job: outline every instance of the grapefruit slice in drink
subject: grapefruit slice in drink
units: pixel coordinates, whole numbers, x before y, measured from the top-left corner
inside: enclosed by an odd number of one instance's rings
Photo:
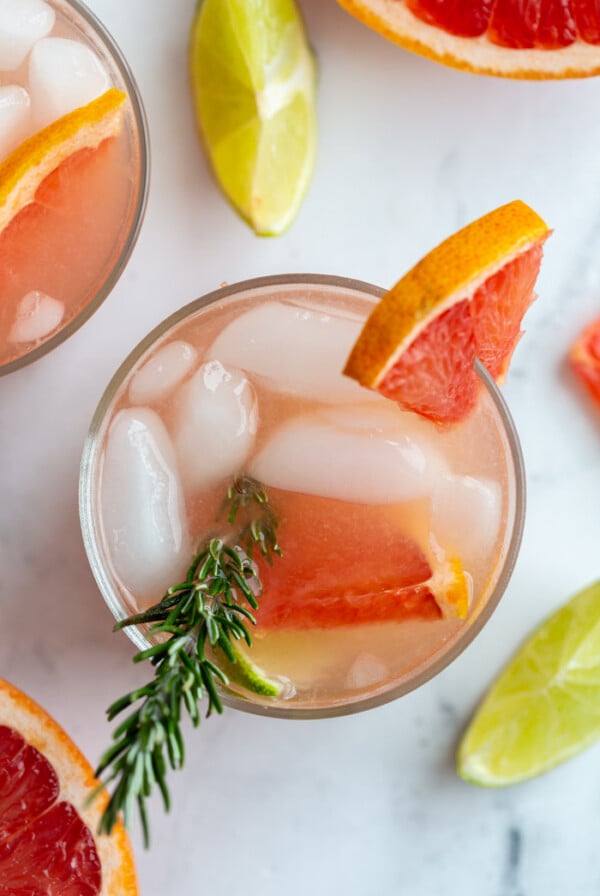
[[[111,836],[96,837],[95,833],[105,800],[101,797],[87,808],[84,803],[97,785],[91,766],[57,723],[29,698],[7,682],[0,678],[0,896],[127,896],[136,896],[137,887],[132,855],[128,839],[122,826],[118,824]]]
[[[280,521],[284,550],[283,557],[270,565],[263,560],[258,561],[263,592],[255,615],[261,630],[277,631],[337,628],[371,623],[398,622],[410,619],[435,620],[442,618],[441,602],[457,616],[465,616],[468,604],[468,588],[460,563],[453,560],[442,575],[434,573],[432,564],[413,535],[405,532],[394,516],[394,509],[375,505],[353,504],[332,499],[287,492],[278,498],[278,489],[270,489],[272,503],[284,508]],[[439,603],[435,590],[434,581],[439,585]]]
[[[596,0],[531,0],[522,3],[515,0],[405,0],[338,0],[343,7],[366,24],[406,49],[450,66],[478,73],[532,79],[583,77],[600,73],[600,8]]]
[[[513,351],[520,337],[522,317],[535,297],[534,287],[541,263],[543,244],[550,231],[542,219],[523,202],[514,201],[482,217],[445,240],[412,268],[379,302],[369,317],[348,359],[344,372],[365,386],[436,422],[449,423],[464,419],[476,403],[480,381],[474,369],[475,360],[479,359],[494,379],[501,382],[505,377]]]

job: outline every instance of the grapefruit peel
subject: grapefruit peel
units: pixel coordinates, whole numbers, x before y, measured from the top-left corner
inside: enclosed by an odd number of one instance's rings
[[[600,74],[600,59],[598,46],[579,40],[569,46],[556,49],[519,49],[496,45],[485,37],[464,37],[447,32],[441,27],[425,22],[412,13],[403,0],[337,0],[343,8],[363,23],[406,50],[451,67],[474,73],[531,80],[578,78]]]
[[[464,570],[459,557],[451,557],[434,566],[432,576],[426,583],[442,612],[444,618],[454,618],[465,620],[468,614],[473,587],[471,578]]]
[[[550,232],[544,221],[523,202],[516,200],[488,213],[447,238],[416,264],[375,306],[349,356],[343,372],[366,387],[384,393],[381,387],[387,375],[392,372],[408,348],[443,314],[462,302],[470,302],[479,288],[514,261],[544,242]],[[510,353],[499,362],[501,380],[510,359]]]
[[[0,234],[10,222],[25,206],[34,201],[36,192],[42,181],[72,155],[83,148],[95,149],[105,140],[118,134],[122,125],[126,94],[116,88],[110,88],[103,95],[65,115],[21,143],[0,165]]]
[[[101,792],[91,804],[86,803],[90,796],[98,786],[92,767],[77,747],[55,720],[30,698],[8,682],[0,678],[0,724],[13,729],[30,745],[39,751],[51,765],[58,776],[60,783],[59,800],[68,802],[73,806],[93,836],[102,871],[102,887],[98,896],[137,896],[138,892],[134,862],[128,837],[122,823],[117,823],[110,837],[96,835],[100,818],[108,800],[107,792]]]

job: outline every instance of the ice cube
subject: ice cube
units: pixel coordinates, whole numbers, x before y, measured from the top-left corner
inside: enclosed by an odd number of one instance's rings
[[[232,368],[225,368],[218,360],[204,363],[176,396],[174,442],[184,484],[192,490],[199,490],[215,484],[224,477],[232,476],[243,468],[254,443],[258,418],[258,408],[255,390],[243,373]]]
[[[29,134],[30,114],[30,96],[24,88],[14,85],[0,86],[0,162],[6,158],[25,138]]]
[[[222,330],[208,350],[207,357],[217,359],[225,365],[233,365],[262,380],[271,389],[325,402],[386,401],[380,396],[363,388],[341,372],[364,322],[353,315],[346,317],[341,313],[326,313],[320,310],[303,308],[294,303],[267,302],[238,316]]]
[[[494,550],[500,531],[503,510],[501,488],[498,482],[487,479],[449,473],[437,479],[432,497],[432,513],[431,524],[433,535],[445,550],[458,555],[467,570],[481,565]]]
[[[386,665],[378,658],[372,654],[366,653],[360,653],[356,658],[349,669],[346,677],[345,684],[346,688],[351,689],[361,689],[369,687],[382,682],[389,676],[389,671]]]
[[[365,405],[355,419],[356,425],[352,426],[353,415],[345,413],[341,417],[338,409],[295,417],[278,427],[250,465],[249,472],[266,485],[303,493],[367,504],[385,504],[427,498],[432,492],[436,478],[446,472],[445,462],[429,442],[414,432],[403,432],[398,420],[405,416],[398,410],[395,425],[393,420],[395,408],[386,409]]]
[[[23,343],[36,342],[45,338],[58,328],[64,316],[65,308],[63,303],[39,291],[35,290],[28,293],[22,298],[17,307],[15,319],[9,334],[9,341],[13,343]]]
[[[131,408],[119,411],[110,427],[102,469],[101,518],[111,560],[116,573],[126,587],[137,597],[144,601],[160,599],[167,588],[178,582],[191,560],[191,550],[182,489],[172,444],[161,418],[150,408]]]
[[[129,389],[129,399],[134,404],[153,404],[161,401],[169,395],[188,375],[192,371],[197,359],[197,352],[193,346],[185,342],[177,340],[160,347],[144,365],[136,372],[131,381]]]
[[[0,71],[14,71],[22,64],[31,49],[37,41],[49,34],[55,24],[55,12],[44,0],[0,0]]]
[[[85,45],[78,41],[56,37],[41,39],[32,50],[29,65],[29,85],[32,102],[33,117],[37,127],[42,128],[69,112],[88,103],[106,91],[110,86],[110,80],[107,72],[98,57]]]

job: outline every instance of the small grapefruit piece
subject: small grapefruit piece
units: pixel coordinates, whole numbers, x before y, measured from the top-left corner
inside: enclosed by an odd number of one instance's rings
[[[21,210],[33,201],[38,188],[44,179],[76,152],[83,149],[94,149],[109,137],[116,136],[121,129],[126,95],[116,88],[111,88],[92,102],[67,114],[21,143],[0,165],[0,233]]]
[[[569,355],[569,364],[595,403],[600,405],[600,317],[585,328],[571,348]]]
[[[84,803],[97,785],[91,766],[59,725],[28,697],[0,678],[0,896],[135,896],[138,890],[130,845],[122,825],[118,824],[111,836],[96,837],[95,833],[106,799],[102,795],[87,808]]]
[[[466,585],[460,564],[448,571],[445,577],[432,577],[432,568],[425,553],[414,539],[405,533],[390,509],[372,505],[350,504],[332,499],[285,492],[285,498],[278,502],[276,490],[272,490],[271,499],[275,507],[279,503],[285,510],[280,519],[279,534],[285,552],[270,565],[262,559],[258,561],[263,591],[255,616],[261,629],[272,631],[322,629],[415,619],[430,621],[441,619],[444,614],[440,606],[443,597],[450,609],[449,615],[460,616],[466,611],[464,597]],[[437,591],[431,587],[434,581]]]
[[[523,202],[514,201],[486,215],[449,237],[420,261],[382,298],[369,317],[348,359],[344,372],[362,384],[437,422],[452,422],[465,418],[476,402],[479,384],[474,368],[475,359],[479,358],[495,379],[502,380],[519,337],[522,317],[534,298],[533,289],[541,263],[543,243],[550,233],[544,221]]]
[[[367,25],[408,50],[450,66],[482,74],[529,79],[554,79],[591,76],[600,73],[600,8],[595,0],[470,0],[338,0],[341,6]]]

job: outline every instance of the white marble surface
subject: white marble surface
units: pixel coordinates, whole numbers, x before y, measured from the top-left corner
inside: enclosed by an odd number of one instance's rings
[[[171,777],[175,809],[169,818],[153,806],[153,848],[147,853],[133,834],[143,896],[207,894],[214,896],[299,896],[321,894],[436,896],[559,896],[600,892],[597,846],[600,839],[600,746],[543,778],[502,792],[479,790],[457,779],[453,767],[456,740],[486,685],[532,626],[570,594],[600,575],[600,420],[578,393],[564,365],[565,350],[581,325],[600,310],[600,82],[520,83],[467,76],[406,54],[353,21],[330,0],[302,0],[320,66],[320,152],[313,186],[297,221],[282,239],[257,240],[225,204],[212,182],[195,136],[186,78],[186,41],[194,0],[93,0],[92,7],[114,34],[131,63],[146,102],[153,147],[153,179],[146,224],[127,271],[105,304],[74,338],[37,363],[0,381],[0,671],[50,709],[94,762],[110,734],[102,714],[109,701],[138,680],[128,639],[111,634],[111,621],[89,572],[79,533],[76,500],[79,456],[89,420],[106,382],[129,349],[154,325],[177,307],[226,280],[286,271],[337,272],[389,286],[416,258],[457,226],[513,197],[529,201],[554,226],[539,284],[540,298],[530,313],[505,391],[521,434],[528,471],[529,505],[525,538],[515,575],[497,612],[475,643],[436,680],[402,700],[362,715],[321,722],[286,722],[228,712],[190,739],[186,771]]]

